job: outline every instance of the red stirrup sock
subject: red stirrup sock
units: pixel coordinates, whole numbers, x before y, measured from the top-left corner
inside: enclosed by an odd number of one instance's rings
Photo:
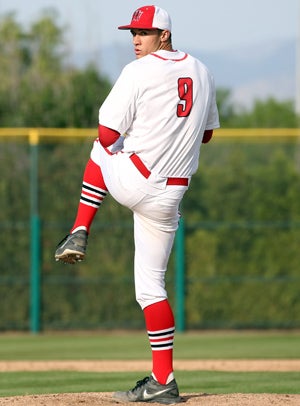
[[[166,384],[174,378],[173,373],[173,344],[175,328],[174,315],[167,299],[148,306],[144,309],[144,315],[149,339],[152,351],[152,374],[157,381],[161,384]]]
[[[107,188],[104,181],[100,167],[93,161],[90,158],[85,168],[79,205],[78,206],[77,215],[73,226],[71,230],[71,233],[80,229],[85,229],[89,233],[92,222],[97,211],[108,192]]]

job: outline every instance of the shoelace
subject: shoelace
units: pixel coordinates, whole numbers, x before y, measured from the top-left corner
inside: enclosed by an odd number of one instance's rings
[[[136,386],[132,389],[132,392],[134,392],[149,381],[149,377],[145,377],[145,378],[136,382]]]
[[[57,248],[69,238],[69,236],[73,235],[72,234],[68,234],[57,244]],[[88,242],[86,240],[86,246]],[[77,245],[75,242],[74,245]]]
[[[58,248],[62,243],[66,241],[70,234],[67,234],[57,245]]]

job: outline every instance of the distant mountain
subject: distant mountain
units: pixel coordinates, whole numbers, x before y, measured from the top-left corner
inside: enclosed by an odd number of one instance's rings
[[[232,93],[232,98],[234,102],[245,107],[249,107],[256,98],[262,100],[268,97],[273,97],[279,100],[295,100],[296,78],[296,40],[291,39],[284,41],[261,43],[219,52],[205,52],[195,49],[184,49],[201,60],[207,65],[215,78],[216,86],[230,89]],[[97,65],[102,73],[106,75],[113,83],[120,73],[123,66],[133,60],[134,56],[132,46],[126,46],[118,44],[111,44],[113,45],[101,48],[99,52],[91,54],[85,53],[78,53],[74,55],[73,61],[76,65],[83,66],[89,61],[94,61]]]
[[[296,79],[296,40],[287,40],[280,42],[263,43],[247,47],[234,49],[227,52],[201,54],[201,52],[194,51],[194,55],[201,59],[209,67],[215,78],[216,86],[228,88],[232,90],[232,95],[235,102],[248,107],[255,99],[264,99],[268,97],[273,97],[279,100],[295,99]]]

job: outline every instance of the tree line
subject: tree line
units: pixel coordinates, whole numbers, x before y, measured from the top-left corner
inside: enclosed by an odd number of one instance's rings
[[[15,14],[11,13],[0,18],[0,118],[2,127],[76,127],[80,128],[94,127],[97,120],[99,107],[107,95],[112,85],[107,78],[101,74],[101,69],[91,63],[87,67],[80,69],[68,63],[68,57],[66,35],[66,29],[57,23],[58,17],[54,10],[44,11],[38,20],[33,22],[29,28],[23,27],[17,20]],[[299,123],[292,101],[279,102],[272,97],[264,101],[256,100],[250,109],[242,109],[231,101],[231,94],[229,89],[218,88],[217,93],[217,98],[222,128],[245,127],[297,127]]]

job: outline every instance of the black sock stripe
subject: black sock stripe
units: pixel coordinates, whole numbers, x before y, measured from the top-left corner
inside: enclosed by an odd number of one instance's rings
[[[158,333],[149,333],[148,331],[148,335],[150,338],[157,337],[161,337],[170,335],[175,333],[175,329],[173,328],[174,329],[170,329],[170,330]]]
[[[92,187],[85,184],[83,184],[82,187],[82,189],[87,189],[85,190],[91,191],[96,194],[101,194],[99,195],[106,196],[107,194],[107,192],[105,191],[101,191],[97,189]]]
[[[151,342],[151,348],[163,348],[173,346],[173,342],[168,342],[170,343],[160,344],[152,344]]]
[[[102,200],[100,201],[95,201],[87,198],[83,196],[81,196],[80,200],[88,203],[94,204],[96,206],[100,206],[102,202]]]

